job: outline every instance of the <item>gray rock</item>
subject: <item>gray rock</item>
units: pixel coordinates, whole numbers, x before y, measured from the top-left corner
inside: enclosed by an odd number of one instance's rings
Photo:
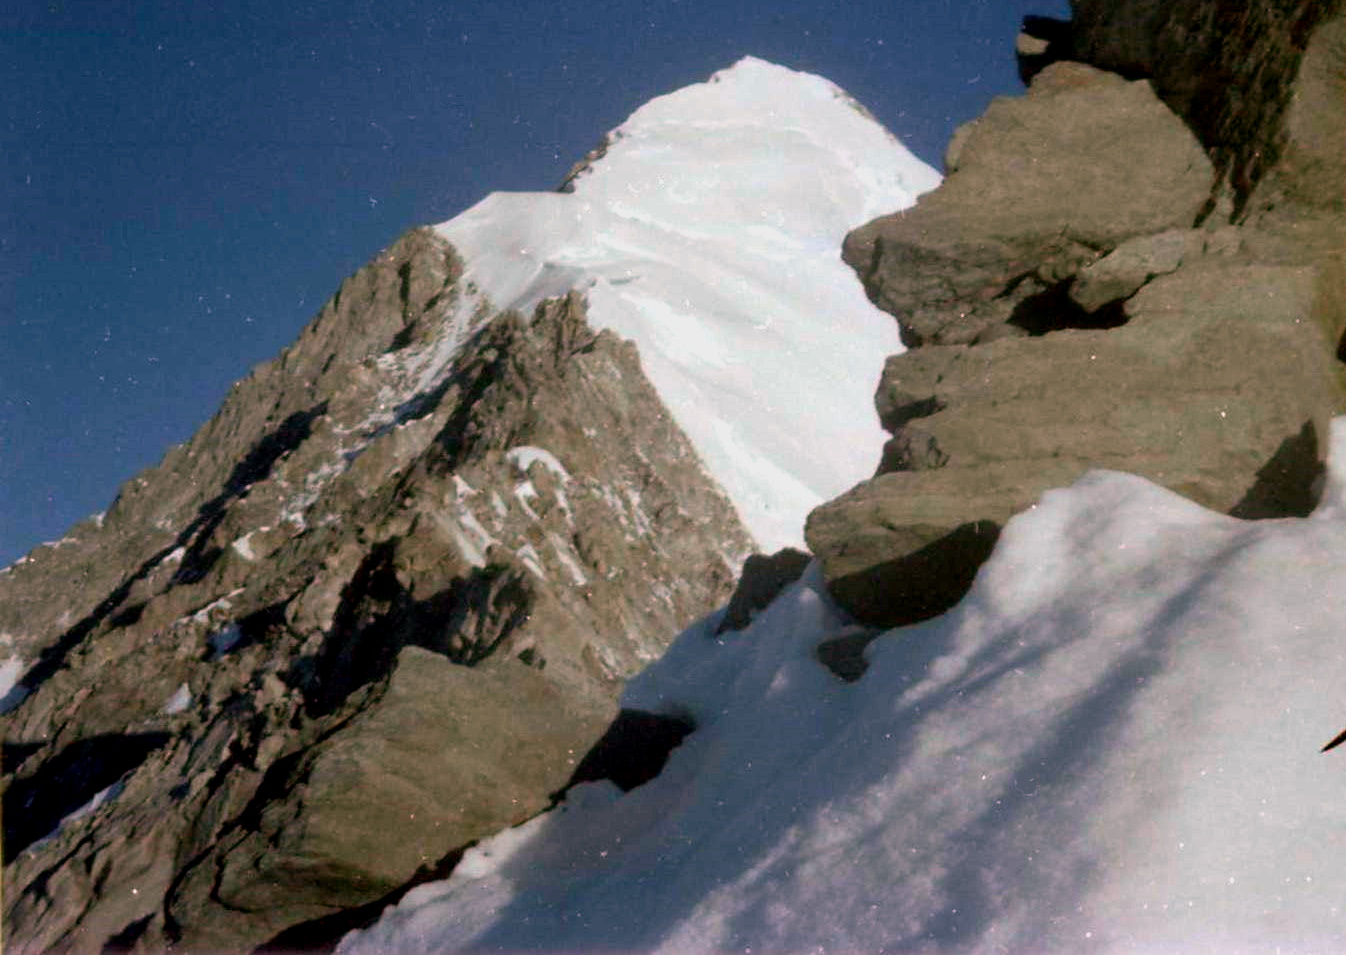
[[[1016,37],[1015,46],[1016,55],[1020,58],[1029,58],[1045,56],[1049,48],[1050,44],[1048,40],[1021,31]]]
[[[1346,108],[1346,16],[1340,13],[1321,22],[1311,35],[1292,86],[1284,122],[1284,141],[1270,191],[1282,193],[1291,202],[1330,210],[1340,215],[1346,211]]]
[[[889,358],[876,401],[895,432],[894,443],[938,449],[937,459],[912,462],[890,453],[886,472],[813,512],[806,535],[835,596],[861,621],[889,625],[948,608],[971,580],[996,527],[1051,487],[1067,484],[1092,467],[1137,472],[1206,506],[1245,517],[1302,516],[1312,508],[1328,419],[1343,408],[1340,380],[1326,339],[1311,317],[1320,306],[1321,270],[1309,267],[1264,266],[1206,257],[1149,283],[1127,302],[1128,324],[1108,331],[1069,330],[1034,339],[1007,339],[984,345],[926,347]]]
[[[583,753],[575,741],[597,739],[616,712],[615,705],[596,707],[588,700],[577,702],[535,669],[510,658],[476,670],[453,663],[439,654],[410,645],[402,650],[382,692],[339,731],[308,750],[272,782],[286,797],[269,799],[259,811],[256,828],[224,841],[183,870],[168,901],[169,912],[194,914],[183,926],[179,944],[188,951],[251,948],[298,924],[381,898],[456,848],[524,820],[548,806],[550,794],[567,783]]]
[[[1051,17],[1029,15],[1024,17],[1022,29],[1015,40],[1015,52],[1019,75],[1026,86],[1035,76],[1052,63],[1067,57],[1071,46],[1072,25],[1069,21]]]
[[[995,514],[1001,522],[1008,517],[1002,486],[990,494],[976,495],[981,476],[966,470],[962,484],[939,471],[940,481],[907,480],[919,476],[907,473],[880,475],[811,512],[806,524],[806,541],[820,560],[830,593],[856,619],[871,626],[892,627],[913,623],[942,613],[961,599],[998,538],[1000,523],[993,519],[963,520],[969,513]],[[916,496],[911,506],[905,502],[914,485],[930,487],[931,493]]]
[[[104,522],[80,527],[69,544],[41,552],[4,577],[4,624],[29,667],[27,699],[0,719],[6,745],[5,788],[6,829],[4,920],[11,950],[97,952],[106,944],[241,950],[306,931],[304,923],[371,902],[476,839],[545,807],[613,716],[621,681],[655,658],[679,630],[727,600],[749,538],[644,377],[634,345],[588,327],[580,296],[544,302],[532,318],[497,313],[458,282],[454,251],[431,231],[414,232],[351,279],[288,351],[235,388],[217,416],[190,442],[126,487]],[[65,770],[93,751],[110,755],[82,777]]]
[[[1175,271],[1186,258],[1205,250],[1204,233],[1198,230],[1170,230],[1156,235],[1138,237],[1124,242],[1113,251],[1077,274],[1069,289],[1070,298],[1086,312],[1094,312],[1109,303],[1129,297],[1155,276]]]
[[[1038,75],[1026,97],[996,99],[984,115],[958,131],[948,151],[949,178],[910,209],[868,223],[847,236],[843,255],[861,277],[872,300],[899,319],[907,346],[975,341],[989,326],[1010,320],[1023,301],[1061,283],[1127,239],[1193,225],[1211,190],[1211,165],[1184,123],[1161,103],[1144,81],[1131,81],[1075,63],[1055,63]]]
[[[1263,177],[1277,164],[1285,141],[1284,119],[1309,36],[1318,24],[1340,13],[1340,0],[1284,0],[1276,3],[1235,0],[1176,0],[1160,3],[1149,0],[1075,0],[1069,57],[1126,75],[1149,77],[1160,98],[1188,123],[1211,153],[1219,176],[1232,187],[1237,212]]]

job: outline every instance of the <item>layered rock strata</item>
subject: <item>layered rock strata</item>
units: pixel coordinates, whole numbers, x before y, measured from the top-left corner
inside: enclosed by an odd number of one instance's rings
[[[899,317],[906,346],[973,343],[988,335],[1026,333],[1034,312],[1049,308],[1049,293],[1127,238],[1191,226],[1211,192],[1212,167],[1196,139],[1143,81],[1132,81],[1077,63],[1058,63],[1039,73],[1027,97],[997,99],[982,117],[957,130],[946,152],[946,181],[910,209],[879,219],[849,234],[842,255],[861,276],[872,301]]]
[[[545,301],[531,319],[497,313],[462,279],[453,248],[427,230],[415,231],[354,276],[287,352],[243,382],[196,439],[129,484],[101,523],[81,526],[63,546],[40,550],[0,580],[10,649],[30,663],[0,722],[5,743],[5,926],[9,950],[242,950],[321,935],[323,921],[378,900],[478,839],[546,807],[614,717],[621,680],[654,659],[677,630],[725,600],[750,541],[647,381],[633,345],[587,326],[581,297]]]
[[[1032,504],[1041,492],[1100,467],[1136,472],[1218,510],[1248,518],[1307,514],[1315,502],[1327,420],[1343,408],[1341,343],[1346,324],[1346,220],[1341,192],[1346,174],[1346,21],[1337,15],[1306,31],[1292,24],[1250,47],[1259,61],[1237,71],[1238,84],[1219,94],[1196,76],[1194,59],[1163,65],[1162,100],[1150,83],[1073,61],[1047,63],[1022,99],[1000,101],[953,137],[945,183],[910,210],[872,222],[849,235],[844,252],[875,302],[899,319],[909,351],[889,359],[876,395],[877,410],[891,437],[876,477],[812,513],[806,534],[839,601],[866,623],[892,626],[940,613],[961,597],[1006,519]],[[1113,4],[1107,17],[1086,2],[1064,48],[1114,66],[1129,29],[1166,49],[1183,14],[1261,22],[1269,12],[1198,1],[1152,9],[1144,4]],[[1230,202],[1230,171],[1273,140],[1278,158]],[[1021,53],[1044,57],[1064,46],[1059,36],[1046,47],[1021,42]],[[1280,77],[1291,70],[1284,87],[1248,89],[1253,77]],[[1178,97],[1184,76],[1198,88]]]

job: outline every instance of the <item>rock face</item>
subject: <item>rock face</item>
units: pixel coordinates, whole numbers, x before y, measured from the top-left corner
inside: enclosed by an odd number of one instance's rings
[[[1058,63],[1039,74],[1026,98],[996,100],[983,116],[957,131],[947,151],[945,183],[908,210],[873,222],[849,234],[844,247],[844,259],[861,274],[872,301],[901,318],[903,341],[909,346],[975,342],[992,327],[1023,321],[1054,288],[1127,238],[1192,225],[1211,188],[1211,167],[1197,140],[1142,80],[1131,82],[1081,64]]]
[[[5,930],[11,951],[98,951],[105,947],[228,951],[299,938],[350,908],[374,902],[479,838],[545,808],[613,718],[621,680],[657,656],[678,629],[726,600],[749,540],[644,377],[633,345],[587,326],[580,296],[545,301],[531,319],[498,313],[464,281],[454,249],[427,229],[414,231],[351,278],[290,349],[235,388],[217,416],[188,444],[127,485],[108,514],[0,576],[0,621],[10,652],[30,665],[4,705]]]
[[[1128,77],[1149,77],[1159,97],[1190,125],[1209,151],[1218,171],[1229,183],[1240,206],[1247,202],[1255,185],[1282,161],[1287,138],[1285,113],[1293,99],[1304,96],[1302,57],[1317,29],[1342,11],[1340,0],[1274,0],[1242,4],[1227,0],[1180,0],[1173,2],[1073,0],[1073,28],[1063,54]],[[1340,182],[1328,188],[1340,194]]]
[[[813,512],[806,533],[836,597],[865,623],[889,626],[940,614],[962,596],[1007,518],[1092,467],[1138,473],[1212,507],[1246,519],[1307,514],[1315,502],[1327,420],[1343,408],[1341,343],[1346,321],[1345,151],[1339,134],[1346,128],[1346,24],[1304,4],[1265,37],[1248,34],[1272,4],[1192,3],[1081,3],[1074,29],[1042,42],[1020,41],[1021,56],[1053,59],[1064,49],[1095,63],[1051,62],[1037,72],[1025,98],[998,102],[953,137],[946,183],[911,210],[870,223],[849,235],[844,252],[875,302],[898,317],[909,352],[889,358],[875,398],[880,418],[891,435],[876,477]],[[1207,80],[1200,50],[1216,50],[1228,22],[1256,62],[1231,66],[1233,87],[1216,89]],[[1258,166],[1254,153],[1275,142],[1278,163]],[[1180,23],[1196,32],[1179,54]],[[1229,176],[1249,180],[1232,191]]]

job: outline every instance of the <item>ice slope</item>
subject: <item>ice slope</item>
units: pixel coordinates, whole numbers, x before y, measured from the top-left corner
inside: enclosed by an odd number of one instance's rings
[[[655,780],[623,796],[605,783],[579,787],[563,807],[476,847],[447,882],[419,887],[369,931],[346,939],[342,952],[457,950],[851,952],[1302,952],[1346,951],[1346,751],[1318,752],[1346,721],[1346,419],[1337,419],[1326,498],[1312,518],[1246,522],[1218,515],[1132,475],[1095,471],[1010,521],[967,599],[940,619],[889,632],[868,647],[869,670],[857,683],[844,685],[813,659],[816,645],[846,626],[812,570],[741,633],[714,638],[712,618],[684,632],[665,657],[629,685],[624,705],[692,716],[698,725]]]
[[[587,291],[590,322],[636,341],[646,373],[759,544],[768,549],[802,542],[802,521],[811,508],[871,475],[884,439],[871,405],[884,357],[902,350],[894,320],[871,305],[839,252],[846,231],[881,214],[908,206],[940,180],[838,88],[820,78],[748,57],[704,82],[652,100],[607,137],[604,151],[565,193],[497,193],[436,229],[465,255],[468,279],[496,304],[529,313],[540,299],[578,288]]]

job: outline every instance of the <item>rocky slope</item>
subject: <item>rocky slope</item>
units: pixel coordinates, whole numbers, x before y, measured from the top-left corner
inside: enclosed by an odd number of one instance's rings
[[[350,279],[291,349],[246,380],[194,440],[128,486],[102,521],[15,568],[4,578],[6,629],[31,665],[4,719],[6,926],[11,951],[98,951],[106,944],[244,951],[304,924],[380,898],[480,836],[544,809],[612,718],[621,681],[658,655],[672,633],[726,598],[749,539],[644,377],[633,345],[589,327],[578,295],[544,302],[531,319],[499,314],[462,282],[455,250],[430,230],[411,233]]]
[[[1328,419],[1343,409],[1341,357],[1346,269],[1346,27],[1338,6],[1319,3],[1081,3],[1072,25],[1055,24],[1018,44],[1032,58],[1027,96],[995,101],[983,116],[957,131],[948,149],[946,182],[911,209],[879,219],[849,234],[844,252],[875,302],[899,319],[909,351],[888,359],[875,401],[890,438],[877,476],[812,513],[806,533],[810,548],[822,559],[832,592],[852,613],[870,623],[892,625],[939,614],[961,597],[1008,516],[1031,506],[1041,493],[1098,466],[1140,474],[1209,507],[1248,519],[1308,514],[1316,500]]]
[[[413,231],[347,281],[291,348],[237,385],[218,413],[192,440],[123,488],[110,510],[0,573],[0,731],[4,732],[5,922],[14,951],[298,948],[328,942],[413,882],[452,864],[474,839],[537,814],[571,780],[610,778],[632,787],[653,774],[687,725],[614,711],[621,682],[655,658],[682,627],[730,599],[734,574],[755,543],[797,539],[804,512],[873,467],[877,423],[827,411],[855,405],[898,336],[889,318],[871,306],[835,252],[845,230],[939,179],[830,82],[751,59],[638,110],[556,193],[496,194],[447,224]],[[732,603],[740,626],[803,565],[800,553],[752,561]],[[846,324],[841,341],[823,323]]]

